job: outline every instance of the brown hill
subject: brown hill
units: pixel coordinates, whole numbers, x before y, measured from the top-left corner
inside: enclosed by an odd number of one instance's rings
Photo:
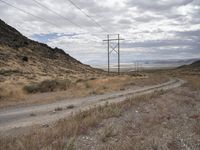
[[[177,68],[177,71],[182,74],[187,75],[198,75],[199,77],[200,73],[200,60],[193,62],[192,64],[186,65],[181,66]]]
[[[199,60],[197,61],[196,61],[190,65],[189,66],[191,67],[200,68],[200,60]]]
[[[50,91],[54,91],[57,87],[61,88],[65,89],[67,83],[71,82],[75,82],[81,79],[90,78],[96,75],[103,73],[101,70],[95,69],[78,61],[67,54],[63,50],[56,48],[52,48],[44,44],[28,39],[15,29],[4,22],[0,19],[0,101],[4,97],[8,95],[12,95],[13,91],[17,91],[17,95],[25,86],[35,84],[39,84],[40,87],[44,87],[45,88],[40,90],[43,92]],[[30,92],[37,92],[38,89],[29,89]],[[60,87],[60,83],[63,85]],[[59,81],[62,80],[62,82]]]
[[[74,72],[74,71],[79,73],[82,72],[93,72],[98,71],[88,66],[83,64],[78,61],[67,54],[62,50],[57,48],[54,49],[44,44],[33,41],[25,37],[16,30],[0,20],[0,63],[1,71],[5,67],[9,67],[10,70],[17,70],[17,72],[30,73],[41,73],[46,75],[64,73]]]
[[[194,62],[188,65],[184,65],[179,67],[179,69],[200,69],[200,60],[196,61],[194,61]]]

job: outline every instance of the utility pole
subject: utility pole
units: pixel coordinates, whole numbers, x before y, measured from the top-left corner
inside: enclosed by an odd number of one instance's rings
[[[108,75],[110,72],[110,44],[109,35],[107,35],[107,40],[108,44],[107,42],[108,50]]]
[[[120,73],[120,35],[118,33],[118,76]]]
[[[107,42],[108,56],[108,75],[110,72],[110,55],[113,51],[117,53],[118,55],[118,75],[120,75],[120,41],[125,39],[120,39],[120,34],[117,35],[119,36],[115,39],[114,37],[114,39],[110,39],[110,35],[107,35],[107,40],[102,40]],[[117,41],[117,44],[113,47],[110,43],[112,41]],[[111,47],[111,52],[110,50]],[[116,49],[117,47],[117,51]]]

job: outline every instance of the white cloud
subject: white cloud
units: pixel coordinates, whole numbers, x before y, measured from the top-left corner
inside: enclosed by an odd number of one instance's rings
[[[144,58],[149,57],[154,57],[154,55],[149,55],[149,51],[155,51],[155,58],[159,54],[161,58],[165,59],[160,51],[161,49],[165,49],[162,52],[169,56],[174,58],[175,56],[184,58],[189,57],[200,57],[199,44],[200,35],[195,33],[200,31],[200,21],[199,17],[200,9],[200,5],[199,0],[181,0],[177,1],[171,0],[107,0],[103,1],[97,0],[90,0],[86,1],[80,0],[73,0],[76,4],[96,20],[104,28],[111,33],[120,33],[126,40],[122,45],[122,51],[127,53],[127,59],[130,60],[130,53],[134,60],[135,58],[133,54],[138,52],[140,56]],[[34,15],[44,18],[49,22],[56,24],[56,27],[39,19],[19,11],[0,2],[0,9],[1,19],[17,29],[26,36],[31,38],[35,35],[55,33],[62,35],[55,38],[47,40],[49,45],[53,47],[59,47],[63,49],[68,53],[84,62],[89,62],[94,60],[94,58],[104,60],[106,61],[106,46],[102,41],[106,36],[107,33],[103,32],[100,28],[66,0],[44,0],[38,1],[54,11],[70,20],[75,24],[77,24],[82,27],[80,28],[74,25],[44,8],[40,6],[32,0],[7,0],[6,2],[10,3]],[[168,46],[171,46],[169,41],[173,42],[173,53]],[[147,45],[156,45],[156,48],[151,46],[147,49]],[[159,45],[159,41],[162,41],[162,45]],[[137,47],[136,43],[141,45]],[[69,36],[70,33],[74,36]]]

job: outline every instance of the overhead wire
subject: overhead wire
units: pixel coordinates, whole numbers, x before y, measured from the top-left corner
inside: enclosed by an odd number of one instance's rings
[[[35,15],[29,12],[24,10],[9,3],[3,0],[0,0],[0,2],[4,3],[5,4],[18,10],[22,12],[32,16],[36,18],[39,18],[41,20],[54,26],[57,27],[57,25],[52,22],[49,21],[42,17],[38,16]]]
[[[9,6],[18,10],[24,13],[39,19],[49,24],[51,24],[51,25],[56,27],[57,29],[58,25],[52,22],[47,20],[47,19],[44,18],[33,14],[29,12],[14,5],[10,3],[3,0],[0,0],[0,2],[1,2],[7,5],[8,6]],[[91,33],[87,32],[87,33],[92,35],[94,36],[96,36]]]
[[[43,21],[52,25],[56,27],[58,27],[57,24],[54,23],[45,19],[45,18],[35,15],[31,13],[16,6],[14,6],[14,5],[3,0],[0,0],[0,2],[1,2],[20,11],[27,14],[32,16],[36,18],[38,18]],[[36,0],[33,0],[35,3],[44,8],[50,11],[58,16],[62,18],[69,23],[70,23],[80,28],[81,29],[86,30],[84,29],[79,25],[73,22],[69,19],[53,10],[41,3]],[[107,32],[97,21],[90,16],[84,11],[76,4],[73,1],[69,0],[68,1],[78,9],[85,15],[89,18],[105,32]],[[92,33],[87,31],[86,33],[90,34],[96,37],[97,37],[96,35]],[[118,35],[116,34],[111,34],[114,35]]]
[[[89,15],[83,10],[74,2],[71,0],[66,0],[70,3],[76,8],[80,11],[87,17],[92,21],[105,32],[107,33],[107,31],[103,28],[101,24],[97,22],[94,18]]]
[[[95,36],[99,34],[96,34],[89,32],[85,29],[84,29],[79,25],[71,21],[71,20],[64,16],[60,14],[48,7],[41,3],[36,0],[32,0],[41,7],[42,7],[50,11],[61,18],[65,19],[66,21],[71,23],[72,24],[73,24],[81,29],[87,31],[84,33],[90,34],[98,38],[99,37]]]
[[[70,3],[80,11],[87,17],[92,21],[99,27],[103,30],[101,31],[105,31],[103,32],[108,33],[107,29],[106,31],[105,28],[92,17],[89,15],[82,9],[74,2],[71,0],[66,0]],[[116,33],[112,33],[114,34],[108,34],[111,35],[119,35]]]
[[[79,25],[73,22],[69,19],[66,17],[62,15],[61,15],[55,11],[41,3],[36,0],[33,0],[33,1],[42,7],[49,10],[50,11],[58,16],[62,18],[69,23],[70,23],[82,29],[83,28]]]

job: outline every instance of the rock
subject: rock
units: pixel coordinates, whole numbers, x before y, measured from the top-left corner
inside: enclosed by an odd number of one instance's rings
[[[21,59],[25,62],[28,62],[28,58],[29,57],[25,56]]]
[[[72,103],[71,105],[67,106],[67,109],[73,109],[75,107]]]
[[[62,111],[64,109],[62,107],[59,107],[55,108],[55,111]]]
[[[30,116],[33,117],[38,116],[34,113],[31,113]]]
[[[43,129],[44,128],[48,128],[49,126],[49,124],[42,124]]]

